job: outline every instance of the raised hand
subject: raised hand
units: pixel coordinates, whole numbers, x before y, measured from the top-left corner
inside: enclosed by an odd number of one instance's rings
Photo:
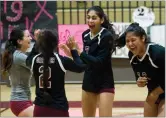
[[[69,36],[68,40],[67,40],[66,44],[70,50],[77,49],[77,45],[75,40],[73,36]]]
[[[36,29],[34,32],[34,39],[37,40],[38,40],[38,37],[41,30],[40,29]]]
[[[63,52],[67,55],[65,56],[72,57],[70,50],[66,44],[60,44],[59,47],[62,51],[63,49]]]

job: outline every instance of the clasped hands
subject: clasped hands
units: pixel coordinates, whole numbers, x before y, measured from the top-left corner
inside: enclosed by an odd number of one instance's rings
[[[79,55],[80,53],[78,45],[75,40],[73,36],[69,36],[68,39],[65,44],[61,44],[60,43],[59,48],[63,50],[65,54],[69,57],[73,57],[71,56],[71,52],[69,51],[73,50],[77,50]]]

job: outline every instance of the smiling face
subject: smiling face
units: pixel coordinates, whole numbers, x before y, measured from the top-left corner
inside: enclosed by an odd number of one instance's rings
[[[134,55],[143,56],[143,55],[145,52],[145,36],[139,37],[141,36],[136,36],[134,32],[127,32],[126,35],[126,45],[127,47]]]
[[[97,14],[95,10],[90,10],[87,15],[87,21],[89,28],[91,31],[92,32],[96,32],[100,30],[101,26],[101,25],[104,21],[102,17],[101,19]]]
[[[23,38],[18,40],[19,46],[20,44],[20,48],[22,51],[26,51],[29,47],[30,49],[30,43],[32,39],[32,38],[28,30],[24,30],[23,33]]]

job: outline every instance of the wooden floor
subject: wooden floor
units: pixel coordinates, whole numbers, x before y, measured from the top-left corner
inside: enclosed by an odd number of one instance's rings
[[[135,116],[140,115],[138,116],[142,115],[143,111],[143,102],[145,99],[147,95],[147,91],[146,87],[142,88],[137,87],[137,85],[135,84],[116,84],[115,87],[115,99],[113,111],[113,115],[116,116],[124,116],[124,114],[135,114]],[[74,114],[70,116],[81,116],[77,114],[81,114],[81,84],[66,84],[65,86],[66,90],[66,94],[69,102],[70,108],[70,114]],[[4,103],[7,104],[10,99],[10,90],[11,88],[4,85],[1,85],[0,91],[2,92],[0,94],[1,98],[1,111],[4,110],[1,114],[2,117],[7,116],[15,116],[11,113],[10,109],[6,110],[5,111],[5,107]],[[31,87],[32,95],[32,100],[34,100],[35,96],[35,87]]]

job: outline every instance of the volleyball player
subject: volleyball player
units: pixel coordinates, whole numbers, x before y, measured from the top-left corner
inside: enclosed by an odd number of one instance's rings
[[[147,117],[155,117],[160,116],[158,117],[163,117],[165,112],[165,49],[163,46],[153,43],[148,40],[147,35],[144,29],[137,23],[132,23],[120,37],[116,41],[116,46],[121,48],[122,47],[126,45],[129,50],[129,53],[128,53],[131,65],[135,74],[138,87],[143,87],[147,86],[148,92],[147,98],[146,99],[144,103],[144,116]]]
[[[67,70],[68,70],[79,73],[79,72],[83,72],[86,67],[86,65],[82,63],[81,59],[80,58],[76,49],[76,44],[72,38],[69,40],[68,45],[69,49],[71,49],[71,53],[73,58],[73,60],[67,57],[62,56],[57,53],[58,43],[58,35],[56,31],[50,30],[41,30],[39,34],[38,39],[36,43],[36,47],[38,51],[39,49],[39,54],[35,56],[34,57],[32,61],[30,57],[27,61],[32,63],[31,69],[34,77],[35,78],[36,88],[36,95],[34,103],[35,104],[34,111],[34,117],[69,117],[69,115],[68,108],[69,110],[68,102],[65,91],[65,74]]]

